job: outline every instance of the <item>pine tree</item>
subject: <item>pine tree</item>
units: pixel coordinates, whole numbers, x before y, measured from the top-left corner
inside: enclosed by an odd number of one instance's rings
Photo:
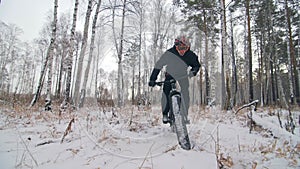
[[[215,96],[211,96],[211,83],[213,83],[216,81],[211,81],[209,75],[210,69],[209,64],[210,66],[209,60],[210,62],[209,51],[209,45],[210,41],[214,46],[216,44],[215,40],[217,39],[215,35],[219,32],[216,27],[218,23],[218,19],[217,19],[219,11],[215,10],[217,6],[218,3],[214,0],[205,1],[197,0],[192,1],[190,0],[184,0],[185,6],[182,10],[182,11],[187,17],[187,23],[191,23],[199,30],[203,32],[204,36],[205,49],[204,60],[204,64],[201,66],[204,67],[205,73],[205,99],[204,103],[207,104],[211,101],[215,99]]]

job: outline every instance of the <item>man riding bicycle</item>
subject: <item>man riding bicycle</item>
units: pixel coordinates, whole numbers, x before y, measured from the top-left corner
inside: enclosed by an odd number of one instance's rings
[[[154,87],[156,83],[157,77],[163,67],[166,66],[165,81],[170,81],[168,80],[175,79],[179,84],[181,89],[182,99],[182,103],[181,107],[183,108],[182,111],[187,117],[188,113],[190,99],[189,96],[189,83],[188,78],[196,75],[199,70],[201,65],[198,60],[198,56],[194,52],[190,50],[190,43],[185,35],[181,35],[174,40],[174,46],[166,51],[159,59],[155,64],[155,66],[152,72],[150,77],[149,86]],[[171,83],[164,83],[162,97],[161,102],[163,118],[163,122],[165,125],[169,121],[168,117],[168,113],[170,109],[169,101],[168,97],[171,89]],[[192,67],[191,68],[188,74],[188,67]]]

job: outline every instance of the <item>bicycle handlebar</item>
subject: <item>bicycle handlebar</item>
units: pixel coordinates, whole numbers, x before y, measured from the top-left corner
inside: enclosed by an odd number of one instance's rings
[[[155,81],[155,85],[160,86],[165,83],[169,83],[172,84],[172,83],[176,83],[176,80],[174,79],[170,79],[172,80],[168,80],[156,82]]]
[[[162,86],[162,84],[167,83],[171,83],[169,84],[176,83],[176,80],[180,80],[185,78],[190,77],[188,73],[187,75],[184,75],[178,78],[174,79],[167,80],[163,81],[155,82],[155,85],[160,86]]]

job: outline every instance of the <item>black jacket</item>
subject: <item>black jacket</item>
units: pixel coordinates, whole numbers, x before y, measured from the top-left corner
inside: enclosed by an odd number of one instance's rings
[[[150,81],[155,81],[161,69],[165,66],[166,66],[166,72],[174,78],[179,79],[187,75],[187,69],[190,65],[192,72],[193,70],[195,76],[199,70],[201,65],[200,64],[198,60],[198,56],[193,52],[189,49],[183,56],[179,55],[178,51],[177,51],[175,46],[173,46],[173,47],[167,50],[159,59],[156,63],[154,68],[150,77]]]

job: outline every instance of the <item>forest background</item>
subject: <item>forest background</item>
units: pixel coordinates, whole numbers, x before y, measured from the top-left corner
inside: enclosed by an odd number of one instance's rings
[[[69,107],[81,107],[87,105],[93,100],[102,106],[113,106],[121,108],[127,105],[154,105],[160,102],[161,88],[148,88],[148,79],[155,62],[164,51],[173,45],[173,40],[178,34],[185,33],[190,37],[191,49],[199,56],[199,60],[202,66],[198,75],[190,80],[191,104],[199,106],[208,105],[220,105],[221,110],[227,110],[257,100],[260,106],[278,106],[288,109],[297,107],[300,102],[299,80],[300,52],[300,6],[298,1],[294,0],[239,0],[231,1],[219,0],[200,1],[178,0],[169,1],[151,0],[73,0],[73,10],[66,13],[58,13],[60,0],[53,0],[53,11],[49,11],[47,19],[39,37],[27,42],[21,41],[22,30],[17,24],[0,22],[0,95],[1,105],[18,106],[42,107],[46,110],[58,109],[63,110]],[[103,62],[109,58],[110,62]]]

